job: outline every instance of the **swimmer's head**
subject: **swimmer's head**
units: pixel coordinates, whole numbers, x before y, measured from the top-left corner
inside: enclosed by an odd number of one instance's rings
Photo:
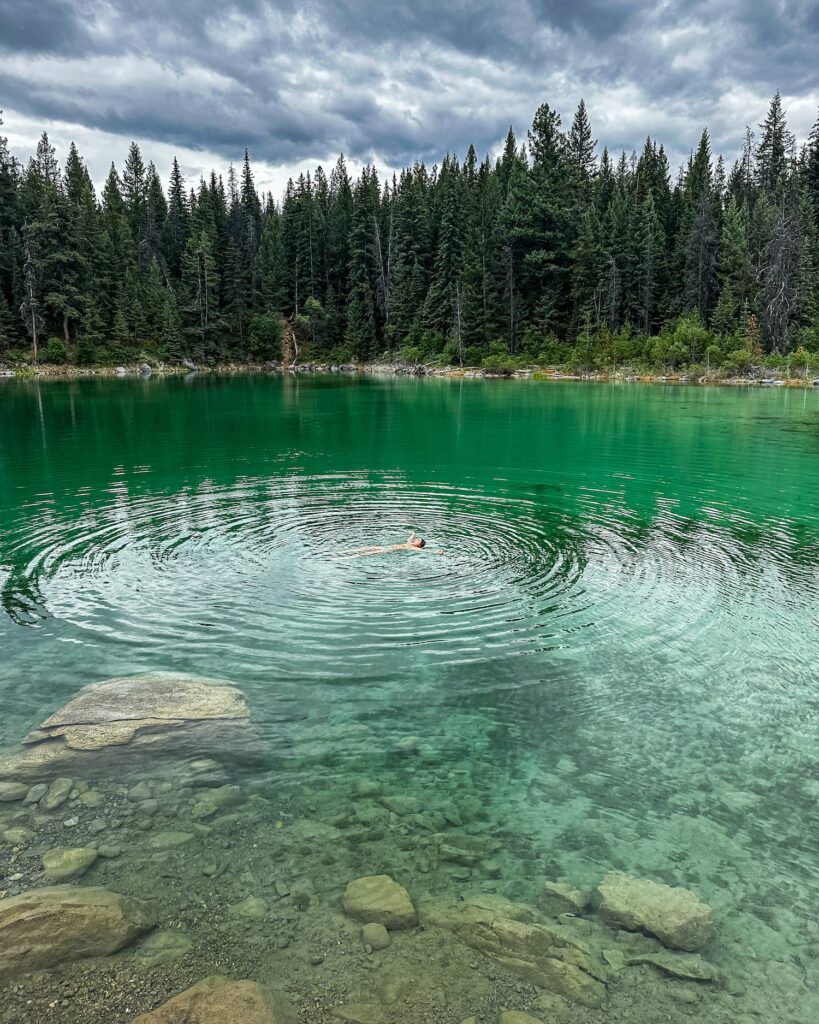
[[[412,541],[412,546],[416,548],[423,548],[427,545],[423,538],[418,538]]]

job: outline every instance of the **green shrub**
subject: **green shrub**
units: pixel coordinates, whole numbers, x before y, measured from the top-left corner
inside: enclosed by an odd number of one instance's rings
[[[328,361],[332,364],[350,364],[353,360],[351,350],[346,345],[336,345],[330,349],[327,355]]]
[[[468,366],[480,366],[484,357],[484,353],[480,347],[475,345],[466,348],[464,355],[464,364]]]
[[[42,349],[40,354],[41,360],[46,363],[57,364],[65,364],[68,360],[67,354],[64,343],[60,338],[52,337],[48,339],[46,346]]]
[[[444,348],[444,339],[440,332],[431,332],[425,331],[421,336],[419,347],[423,361],[428,361],[433,359],[441,354]]]
[[[422,349],[418,346],[405,346],[400,352],[399,354],[405,362],[412,364],[417,364],[421,362],[422,358]]]
[[[742,348],[728,353],[723,362],[722,368],[732,372],[744,372],[751,368],[753,360],[752,354],[748,349]]]
[[[445,364],[451,365],[459,362],[459,357],[457,349],[457,344],[454,339],[450,339],[445,345],[441,354],[441,361]]]
[[[277,314],[270,313],[254,314],[250,321],[249,328],[249,346],[252,357],[260,359],[280,359],[282,354],[281,350],[283,333],[282,323]]]
[[[483,359],[482,364],[483,369],[493,373],[497,373],[507,375],[520,368],[521,364],[521,360],[508,354],[501,355],[497,354],[495,355],[490,355]]]

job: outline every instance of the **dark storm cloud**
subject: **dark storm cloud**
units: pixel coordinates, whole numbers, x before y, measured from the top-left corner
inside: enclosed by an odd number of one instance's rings
[[[210,151],[234,159],[246,144],[257,158],[275,165],[325,157],[342,150],[358,161],[374,158],[395,166],[421,159],[437,159],[447,148],[463,154],[471,140],[481,152],[494,145],[513,121],[521,139],[537,105],[546,99],[569,119],[580,96],[585,96],[601,143],[633,150],[651,132],[674,154],[687,153],[706,124],[712,125],[716,149],[725,144],[732,155],[746,121],[760,120],[765,108],[744,109],[779,88],[788,96],[816,100],[817,3],[798,0],[784,4],[767,0],[678,0],[508,0],[503,4],[481,0],[444,3],[439,0],[314,0],[267,3],[260,0],[193,0],[176,4],[161,0],[42,0],[22,6],[17,0],[0,0],[0,106],[43,121],[67,122],[117,135]]]

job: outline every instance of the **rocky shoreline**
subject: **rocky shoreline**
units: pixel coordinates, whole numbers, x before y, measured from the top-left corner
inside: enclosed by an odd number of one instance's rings
[[[279,361],[222,364],[214,366],[202,366],[187,361],[181,366],[159,363],[152,365],[146,363],[124,366],[51,366],[0,368],[0,378],[49,379],[61,380],[92,377],[141,378],[203,374],[218,375],[275,374],[307,374],[374,375],[478,379],[493,379],[547,381],[579,381],[732,386],[749,386],[805,388],[819,387],[819,378],[789,378],[778,376],[773,370],[760,370],[752,376],[739,376],[724,378],[715,373],[707,375],[633,373],[628,371],[576,373],[562,371],[553,367],[531,366],[506,373],[500,373],[478,367],[442,366],[438,364],[414,365],[390,362],[360,364],[298,363],[286,367]]]
[[[459,781],[444,794],[432,784],[445,768],[415,735],[403,737],[382,755],[377,776],[339,778],[331,766],[347,733],[331,728],[295,753],[301,761],[315,755],[328,764],[327,786],[287,780],[280,770],[241,772],[249,748],[257,759],[257,741],[244,695],[230,682],[163,672],[90,684],[0,760],[0,1022],[99,1024],[129,1020],[165,1024],[183,1017],[192,1024],[459,1024],[601,1024],[612,1021],[750,1023],[761,1014],[748,970],[729,956],[717,964],[721,924],[691,890],[609,869],[593,886],[576,886],[571,878],[541,874],[549,863],[525,860],[526,883],[508,873],[506,846],[529,858],[521,842],[490,819],[480,799]],[[406,792],[419,776],[429,778],[423,798]]]

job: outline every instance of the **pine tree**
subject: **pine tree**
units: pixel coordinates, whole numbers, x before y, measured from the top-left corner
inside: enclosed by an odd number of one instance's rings
[[[456,330],[463,331],[461,301],[463,262],[463,199],[459,168],[456,161],[447,157],[443,163],[439,180],[441,215],[432,279],[425,306],[425,323],[431,330],[442,334],[445,339],[454,338]]]
[[[784,193],[787,175],[788,155],[793,143],[793,135],[788,131],[780,94],[778,90],[771,101],[766,119],[760,126],[762,133],[756,153],[757,181],[763,192],[772,197],[781,198]]]
[[[592,138],[592,131],[584,100],[581,99],[573,120],[567,139],[567,149],[583,182],[588,184],[594,176],[596,168],[595,148],[598,141]]]
[[[717,252],[717,228],[707,190],[702,192],[696,218],[688,236],[686,247],[685,282],[686,307],[697,311],[701,323],[707,323],[716,296],[717,286],[716,270]]]
[[[176,157],[174,157],[170,178],[167,203],[168,209],[166,220],[162,227],[161,251],[169,273],[174,280],[179,280],[182,255],[187,240],[189,217],[188,199],[185,191],[184,180]]]
[[[655,208],[653,196],[649,190],[643,198],[637,221],[638,255],[637,268],[638,300],[636,310],[640,328],[646,336],[650,336],[657,317],[660,285],[663,279],[663,269],[666,247],[665,235]]]
[[[714,316],[714,326],[719,334],[730,335],[739,328],[742,309],[752,299],[753,285],[753,269],[748,246],[748,219],[746,207],[738,205],[736,196],[732,194],[726,208],[719,250],[718,276],[720,289],[720,296]]]

